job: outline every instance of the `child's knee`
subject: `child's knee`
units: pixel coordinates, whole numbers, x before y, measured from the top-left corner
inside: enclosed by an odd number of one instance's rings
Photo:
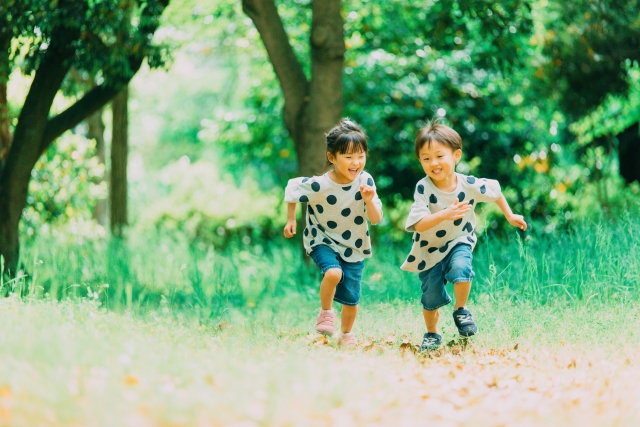
[[[339,268],[329,268],[324,274],[324,279],[334,284],[338,284],[342,278],[343,273],[341,269]]]

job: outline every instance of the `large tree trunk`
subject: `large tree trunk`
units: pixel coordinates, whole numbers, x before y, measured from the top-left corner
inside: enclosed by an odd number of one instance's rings
[[[104,135],[105,127],[102,116],[103,112],[102,108],[87,118],[87,139],[96,139],[96,155],[100,164],[104,167],[106,164],[106,155]],[[93,217],[100,225],[105,226],[107,225],[107,204],[106,199],[99,199],[94,208]],[[98,184],[102,181],[107,180],[104,176]]]
[[[251,18],[260,34],[283,92],[285,103],[283,114],[284,123],[295,144],[299,173],[305,177],[322,173],[326,159],[325,133],[339,121],[342,113],[342,72],[345,48],[342,17],[340,13],[340,0],[316,0],[312,1],[311,60],[312,77],[310,83],[305,76],[302,67],[293,50],[273,0],[243,0],[243,10]]]
[[[4,162],[11,145],[10,120],[8,107],[7,90],[7,85],[9,77],[10,68],[9,61],[9,52],[8,52],[10,41],[9,33],[0,31],[0,172],[1,174]],[[0,17],[0,28],[7,25],[5,17]]]
[[[622,133],[616,135],[619,143],[619,172],[627,184],[629,184],[635,181],[640,182],[640,143],[639,124],[637,123],[625,129]]]
[[[31,171],[41,153],[41,143],[47,127],[48,114],[54,98],[69,68],[68,60],[74,53],[65,42],[57,43],[53,39],[49,49],[36,73],[20,114],[14,136],[14,141],[8,154],[0,178],[0,254],[4,257],[6,270],[12,275],[17,271],[19,252],[18,225],[26,200]],[[64,33],[61,38],[66,39]]]
[[[127,176],[128,142],[128,89],[126,86],[119,94],[115,96],[112,102],[113,121],[112,122],[113,127],[111,149],[110,193],[110,221],[112,234],[116,236],[122,236],[125,227],[128,223],[127,214]]]

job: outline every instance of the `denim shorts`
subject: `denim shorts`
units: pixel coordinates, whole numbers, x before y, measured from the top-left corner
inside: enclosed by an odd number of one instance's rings
[[[458,244],[437,264],[428,270],[419,273],[422,293],[421,300],[422,305],[425,310],[435,310],[445,305],[449,304],[452,300],[446,290],[446,283],[471,282],[475,274],[472,269],[472,247],[466,244]]]
[[[364,261],[350,262],[344,261],[334,250],[325,245],[319,245],[312,248],[311,257],[320,270],[321,274],[324,276],[325,272],[332,268],[338,268],[342,270],[342,277],[336,288],[334,300],[344,305],[353,306],[358,305],[360,298],[360,293],[362,274],[364,266]]]

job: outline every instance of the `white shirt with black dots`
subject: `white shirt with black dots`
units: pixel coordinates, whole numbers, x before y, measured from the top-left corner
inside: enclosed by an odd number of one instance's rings
[[[371,245],[367,221],[367,210],[360,191],[360,185],[367,184],[375,189],[375,184],[371,175],[363,171],[355,180],[347,184],[339,184],[331,180],[327,174],[308,178],[300,177],[289,180],[285,192],[285,203],[296,203],[307,202],[306,225],[303,235],[303,242],[306,250],[309,254],[313,247],[319,245],[327,245],[340,255],[346,262],[356,262],[371,257]],[[376,193],[372,202],[381,210],[382,204]]]
[[[405,225],[405,230],[413,233],[412,247],[409,255],[401,267],[402,270],[419,273],[428,270],[445,258],[452,248],[459,243],[469,244],[474,249],[477,239],[475,234],[476,218],[474,210],[477,203],[497,201],[502,196],[499,181],[482,178],[477,178],[456,173],[458,182],[456,189],[452,192],[445,192],[437,188],[428,176],[418,181],[414,195],[414,201]],[[415,229],[415,224],[426,216],[444,210],[454,202],[456,198],[461,202],[468,201],[473,207],[464,217],[456,220],[446,220],[420,234]]]

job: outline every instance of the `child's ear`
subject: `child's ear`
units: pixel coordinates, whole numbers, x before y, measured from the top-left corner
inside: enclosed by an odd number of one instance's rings
[[[462,150],[460,149],[456,149],[458,150],[455,150],[453,154],[454,154],[454,159],[455,163],[459,162],[461,158],[462,154]]]
[[[335,158],[334,157],[332,153],[331,152],[327,152],[327,158],[330,163],[334,163]]]

